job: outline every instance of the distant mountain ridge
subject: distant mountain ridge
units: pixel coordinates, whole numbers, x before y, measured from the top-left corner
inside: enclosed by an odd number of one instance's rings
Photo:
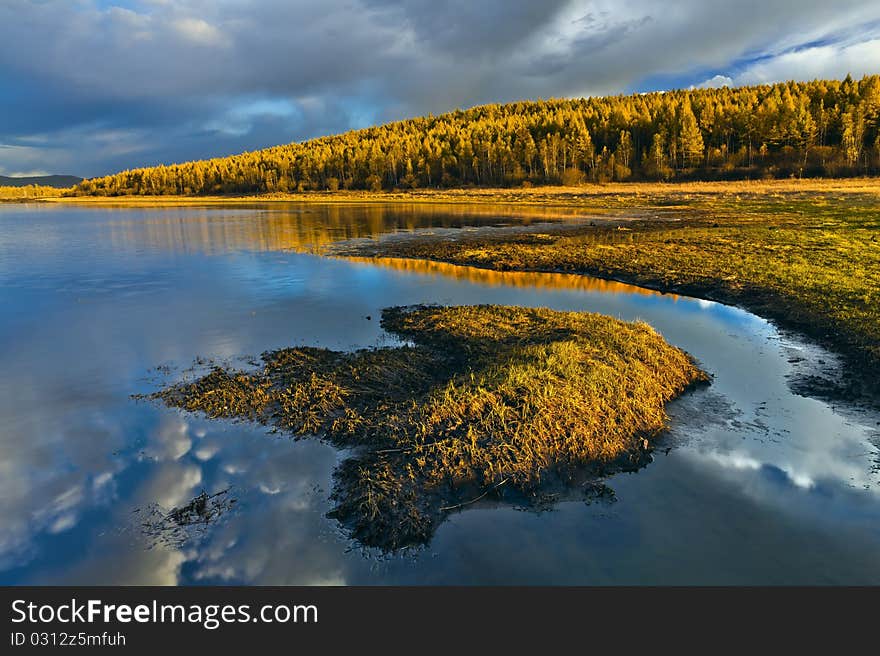
[[[77,176],[67,175],[26,176],[20,177],[0,176],[0,186],[6,186],[19,187],[31,185],[47,186],[58,188],[67,188],[78,184],[83,181],[83,178]]]

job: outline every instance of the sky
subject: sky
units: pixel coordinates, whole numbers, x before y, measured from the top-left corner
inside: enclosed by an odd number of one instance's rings
[[[0,175],[70,174],[91,177],[134,167],[220,156],[425,114],[495,102],[552,97],[575,97],[705,86],[731,85],[880,74],[880,3],[861,0],[479,0],[101,0],[0,0]]]

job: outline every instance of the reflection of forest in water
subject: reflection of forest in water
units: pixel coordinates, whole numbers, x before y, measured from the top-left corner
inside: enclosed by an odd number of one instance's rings
[[[618,293],[633,294],[648,296],[664,296],[676,302],[680,297],[675,294],[668,294],[611,280],[607,280],[578,274],[506,271],[500,271],[434,261],[404,258],[382,257],[346,257],[347,260],[372,266],[381,266],[402,272],[446,277],[460,281],[496,287],[579,290],[614,294]]]
[[[573,208],[509,207],[501,205],[480,205],[397,203],[390,205],[323,205],[290,203],[266,205],[257,204],[214,207],[129,208],[138,215],[135,219],[109,223],[110,237],[114,245],[146,244],[162,250],[214,254],[238,250],[270,251],[275,250],[291,250],[313,252],[332,242],[361,238],[374,238],[386,233],[431,228],[453,228],[515,224],[519,225],[584,217],[584,212]]]

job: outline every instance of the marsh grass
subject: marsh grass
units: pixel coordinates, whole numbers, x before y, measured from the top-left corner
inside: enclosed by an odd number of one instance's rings
[[[667,292],[677,292],[741,306],[793,330],[804,333],[848,357],[850,365],[836,390],[825,390],[845,399],[866,393],[876,399],[880,369],[880,184],[864,180],[860,186],[774,184],[670,186],[667,190],[655,186],[601,198],[600,205],[622,211],[620,221],[557,231],[549,226],[543,235],[503,234],[460,235],[453,240],[427,239],[392,242],[349,250],[348,254],[427,259],[499,270],[582,273],[628,282]]]
[[[445,515],[502,488],[527,495],[549,480],[571,480],[588,468],[597,475],[643,464],[653,439],[666,425],[665,404],[693,384],[709,380],[685,353],[669,345],[646,323],[628,323],[602,315],[500,306],[392,307],[383,311],[382,327],[408,342],[404,346],[361,350],[349,353],[312,348],[289,348],[263,354],[263,368],[253,373],[216,369],[196,381],[175,385],[154,395],[169,405],[215,417],[239,417],[272,425],[296,435],[314,434],[355,453],[336,470],[333,514],[362,544],[391,550],[427,542]]]

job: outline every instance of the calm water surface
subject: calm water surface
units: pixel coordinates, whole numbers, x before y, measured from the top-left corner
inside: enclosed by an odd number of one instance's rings
[[[415,229],[458,229],[512,223],[480,208],[336,207],[297,206],[148,209],[0,205],[0,583],[274,584],[549,583],[880,583],[880,473],[876,416],[842,415],[823,402],[794,395],[787,386],[793,359],[831,357],[781,335],[765,321],[735,308],[575,276],[497,273],[410,262],[337,260],[308,254],[316,245]],[[691,352],[715,378],[712,386],[671,403],[672,426],[651,465],[607,480],[617,500],[588,503],[574,492],[543,512],[529,512],[496,502],[475,505],[449,518],[426,548],[404,556],[378,557],[353,545],[326,515],[332,472],[343,454],[315,440],[294,441],[246,423],[214,422],[129,398],[180,377],[196,356],[232,362],[274,348],[298,344],[348,349],[387,343],[376,319],[384,306],[425,302],[515,304],[600,312],[650,322],[672,343]],[[237,502],[232,512],[177,546],[157,546],[143,533],[139,519],[147,508],[183,505],[199,493],[228,489]]]

